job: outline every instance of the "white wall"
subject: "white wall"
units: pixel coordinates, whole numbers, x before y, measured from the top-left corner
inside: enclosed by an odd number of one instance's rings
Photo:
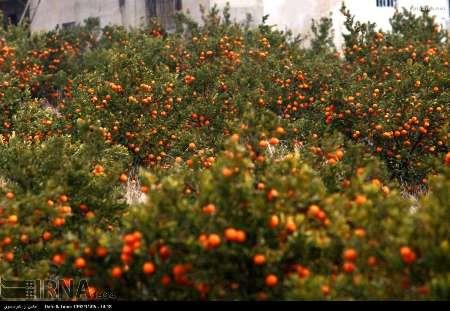
[[[194,20],[198,22],[202,22],[202,14],[200,10],[200,5],[204,8],[206,12],[208,12],[210,8],[210,0],[183,0],[183,11],[187,14]]]
[[[281,29],[292,29],[295,33],[310,34],[311,18],[317,19],[331,12],[334,21],[335,39],[336,46],[340,46],[343,42],[341,34],[344,29],[343,24],[344,20],[340,12],[342,0],[264,0],[264,9],[265,13],[270,15],[268,22],[270,24],[276,24]],[[376,22],[378,27],[386,30],[390,28],[389,19],[395,11],[395,8],[387,7],[376,7],[376,0],[346,0],[345,3],[352,14],[356,16],[356,19],[364,22],[369,21]],[[449,27],[449,0],[396,0],[399,7],[413,8],[416,13],[420,14],[419,7],[427,5],[431,8],[431,12],[437,17],[436,21],[445,27]]]
[[[101,26],[105,26],[109,24],[114,24],[134,26],[138,26],[144,22],[145,14],[145,3],[141,0],[127,0],[123,9],[119,8],[118,0],[40,0],[33,0],[30,6],[30,15],[34,17],[30,27],[33,32],[53,29],[58,25],[69,22],[81,23],[86,19],[90,17],[99,17]]]
[[[211,0],[211,7],[216,4],[219,9],[223,9],[228,2],[230,6],[230,11],[231,19],[238,22],[245,22],[249,13],[251,15],[253,24],[259,24],[262,20],[264,13],[264,7],[263,0]]]

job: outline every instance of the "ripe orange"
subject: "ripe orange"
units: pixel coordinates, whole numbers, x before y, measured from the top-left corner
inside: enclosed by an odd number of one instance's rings
[[[288,233],[294,233],[296,231],[297,227],[293,219],[291,218],[289,218],[286,223],[285,227]]]
[[[233,175],[233,170],[230,169],[226,167],[225,166],[222,170],[222,175],[225,177],[229,177]]]
[[[447,166],[450,166],[450,152],[448,152],[445,157],[444,162]]]
[[[343,259],[347,261],[355,261],[357,257],[357,251],[351,248],[349,249],[344,250],[343,255]]]
[[[111,271],[111,273],[112,277],[117,279],[121,278],[122,274],[122,269],[119,267],[114,267]]]
[[[275,131],[276,131],[277,134],[281,135],[285,134],[286,131],[285,130],[283,127],[279,126],[280,127],[277,127]]]
[[[358,228],[354,230],[355,237],[356,236],[358,237],[361,238],[365,237],[366,233],[365,229],[361,228]]]
[[[344,152],[341,150],[337,150],[336,153],[336,157],[340,160],[342,160],[344,156]]]
[[[166,287],[170,284],[171,280],[170,276],[166,274],[162,276],[161,281],[162,285],[165,287]]]
[[[9,262],[12,262],[14,259],[14,253],[10,252],[6,252],[8,253],[5,253],[5,260]]]
[[[364,205],[367,201],[367,197],[363,195],[357,195],[354,201],[355,201],[355,203],[359,206],[360,206]]]
[[[356,266],[351,262],[344,262],[343,266],[342,267],[344,272],[348,273],[352,273],[356,268]]]
[[[143,273],[148,276],[152,275],[155,271],[155,267],[153,263],[151,262],[146,262],[146,264],[145,262],[143,266],[142,270],[143,268]]]
[[[214,204],[209,204],[205,206],[204,206],[202,210],[204,211],[202,212],[208,215],[211,215],[215,213],[216,212],[216,208]]]
[[[231,228],[227,228],[224,233],[225,238],[229,241],[236,241],[237,237],[237,231],[235,229]]]
[[[242,243],[246,241],[246,234],[245,232],[241,230],[237,230],[236,233],[236,237],[235,241],[238,243]]]
[[[65,219],[63,218],[58,217],[53,220],[53,225],[56,227],[60,227],[64,225],[65,223]]]
[[[264,255],[262,254],[258,254],[253,257],[253,261],[256,266],[260,266],[265,264],[266,263],[266,259]]]
[[[29,236],[26,234],[22,234],[20,237],[20,241],[24,244],[28,243],[29,241]]]
[[[208,247],[213,248],[217,248],[221,243],[221,239],[219,235],[215,234],[210,234],[208,238]]]
[[[327,285],[323,285],[321,288],[322,293],[324,296],[328,296],[331,292],[331,290],[329,286]]]
[[[106,256],[108,252],[106,248],[102,246],[98,246],[96,250],[96,255],[99,257],[104,257]]]
[[[80,269],[84,269],[86,266],[86,260],[84,258],[80,257],[79,257],[75,260],[74,264],[75,268]]]
[[[315,205],[311,205],[308,209],[308,215],[312,217],[316,217],[321,210],[319,206]]]
[[[376,257],[375,256],[371,256],[369,257],[367,262],[369,266],[374,267],[376,266],[378,262]]]
[[[50,232],[46,231],[44,232],[42,237],[44,241],[48,241],[50,240],[52,236]]]
[[[266,140],[261,140],[259,143],[259,147],[262,148],[267,148],[269,144]]]
[[[239,142],[240,137],[239,134],[233,134],[230,139],[231,142],[235,143]]]
[[[170,257],[171,252],[170,248],[168,246],[164,245],[159,248],[159,257],[160,255],[161,259],[165,260]]]
[[[60,254],[55,254],[52,259],[53,264],[58,266],[63,264],[64,263],[64,259],[62,255]]]
[[[279,195],[278,191],[276,189],[272,189],[267,193],[267,197],[268,201],[272,201],[278,197]]]
[[[273,274],[270,274],[266,276],[265,281],[265,285],[268,287],[275,287],[278,283],[278,278],[277,276]]]
[[[59,202],[65,203],[70,199],[65,195],[63,195],[65,194],[61,195],[59,199],[61,201]]]
[[[310,271],[309,269],[305,267],[300,265],[301,266],[298,266],[296,270],[297,270],[298,276],[303,279],[308,278],[310,275]]]
[[[279,223],[279,219],[277,215],[272,215],[269,220],[268,223],[269,228],[272,228],[273,229],[277,227]]]
[[[178,276],[182,275],[186,273],[186,271],[183,265],[181,264],[176,264],[172,269],[172,273],[174,276]]]
[[[407,246],[404,246],[400,248],[400,253],[403,261],[407,264],[411,264],[415,262],[417,257],[415,253],[411,248]]]
[[[6,198],[10,200],[14,199],[15,196],[13,192],[7,192],[6,194]]]
[[[331,158],[327,160],[327,164],[331,165],[332,166],[336,165],[337,163],[336,159],[332,158]]]
[[[128,178],[128,177],[127,175],[123,173],[123,174],[120,175],[119,180],[122,184],[123,183],[127,182]]]
[[[15,224],[18,222],[18,218],[17,215],[10,215],[8,218],[7,222],[11,224]]]
[[[274,146],[279,144],[279,139],[275,137],[272,137],[269,141],[270,145],[273,145]]]

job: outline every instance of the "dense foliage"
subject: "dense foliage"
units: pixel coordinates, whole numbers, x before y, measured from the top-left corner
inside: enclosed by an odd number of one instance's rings
[[[327,17],[313,24],[311,43],[307,49],[298,36],[278,31],[264,23],[254,29],[230,22],[227,10],[222,19],[216,10],[211,11],[201,26],[179,15],[177,31],[169,34],[155,25],[132,31],[117,26],[100,29],[94,20],[71,29],[31,35],[22,27],[11,26],[0,31],[0,101],[1,113],[0,176],[0,276],[9,279],[63,279],[66,284],[84,277],[89,283],[87,298],[94,299],[108,289],[122,299],[364,299],[373,298],[450,299],[450,185],[449,116],[450,88],[448,36],[425,11],[420,17],[403,10],[392,17],[392,32],[377,31],[375,25],[357,23],[344,7],[346,19],[345,48],[340,54],[331,41],[331,20]]]

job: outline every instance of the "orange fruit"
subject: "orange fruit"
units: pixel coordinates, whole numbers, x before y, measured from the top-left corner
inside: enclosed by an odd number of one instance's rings
[[[342,160],[344,156],[344,152],[341,150],[337,150],[336,153],[336,157],[340,160]]]
[[[368,265],[372,267],[375,267],[376,266],[378,262],[377,263],[377,258],[374,256],[370,256],[367,261]]]
[[[323,285],[321,288],[322,293],[324,296],[328,296],[331,292],[331,290],[329,286],[327,285]]]
[[[356,250],[349,248],[351,249],[348,249],[344,250],[343,255],[344,260],[349,261],[355,261],[357,257],[357,253]]]
[[[355,203],[360,206],[365,204],[367,201],[367,200],[366,196],[362,195],[357,195],[355,198]]]
[[[159,248],[159,256],[164,260],[165,260],[170,257],[171,252],[170,248],[168,246],[164,245]]]
[[[268,287],[275,287],[278,283],[278,278],[277,276],[273,274],[270,274],[266,276],[265,281],[265,285]]]
[[[122,274],[122,269],[119,267],[115,267],[111,270],[111,274],[113,278],[117,279],[121,278]]]
[[[61,195],[59,199],[61,201],[59,202],[65,203],[70,199],[65,195],[63,195],[65,194]]]
[[[352,273],[356,268],[356,266],[351,262],[344,262],[343,266],[342,267],[344,272],[348,273]]]
[[[279,195],[278,191],[276,189],[272,189],[267,193],[267,197],[268,201],[272,201],[278,197]]]
[[[46,241],[50,240],[52,236],[50,232],[46,231],[44,232],[42,237],[44,241]]]
[[[285,134],[286,131],[285,130],[283,127],[279,126],[280,127],[277,127],[275,131],[276,131],[277,134],[281,135]]]
[[[266,140],[261,140],[259,143],[259,147],[262,148],[267,148],[269,144]]]
[[[14,199],[15,196],[13,192],[7,192],[6,194],[6,198],[10,200]]]
[[[123,183],[127,182],[128,178],[128,177],[127,175],[123,173],[123,174],[120,175],[119,180],[122,184]]]
[[[417,258],[416,254],[415,253],[411,248],[407,246],[404,246],[400,248],[400,253],[403,261],[407,264],[411,264],[415,262]]]
[[[233,170],[230,169],[226,167],[225,166],[222,170],[222,175],[225,177],[229,177],[233,175]]]
[[[292,233],[296,231],[297,227],[293,219],[291,218],[289,218],[286,223],[285,227],[288,232],[288,233]]]
[[[155,267],[153,263],[151,262],[148,262],[144,263],[144,264],[142,269],[144,274],[148,276],[153,274],[155,271]]]
[[[12,224],[16,224],[18,222],[18,218],[17,215],[10,215],[8,218],[8,223]]]
[[[277,227],[279,223],[279,219],[277,215],[272,215],[269,219],[268,224],[269,228],[272,228],[273,229]]]
[[[264,255],[262,254],[258,254],[253,257],[253,262],[256,266],[260,266],[265,264],[266,263],[266,259]]]
[[[104,257],[106,256],[108,252],[106,248],[102,246],[98,246],[100,247],[97,247],[96,251],[96,255],[99,257]]]
[[[235,143],[239,142],[240,137],[239,134],[233,134],[230,139],[231,142]]]
[[[170,276],[166,274],[167,275],[163,275],[162,279],[161,277],[161,282],[164,287],[166,287],[170,284],[171,280]]]
[[[5,253],[5,260],[9,262],[12,262],[14,259],[14,253],[10,252],[6,252],[8,253]]]
[[[315,205],[311,205],[308,209],[308,215],[312,217],[316,217],[321,210],[319,206]]]
[[[236,241],[237,237],[237,231],[235,229],[231,228],[227,228],[224,233],[225,238],[229,241]]]
[[[446,165],[450,166],[450,152],[448,152],[445,157],[444,162]]]
[[[362,228],[357,228],[359,229],[355,229],[354,232],[355,236],[360,237],[358,238],[362,238],[365,237],[366,233],[366,231]]]
[[[86,266],[86,260],[84,258],[80,257],[76,259],[74,263],[75,268],[80,269],[84,269]]]
[[[235,241],[239,243],[242,243],[246,241],[246,234],[245,232],[241,230],[237,230],[236,233],[236,237]]]
[[[279,139],[275,137],[273,137],[269,140],[269,144],[273,146],[278,145],[279,143]]]
[[[53,264],[57,265],[58,266],[63,264],[64,263],[64,259],[62,255],[60,254],[55,254],[52,259]]]
[[[221,243],[221,239],[219,235],[215,234],[210,234],[208,238],[208,247],[213,248],[217,248]]]
[[[210,215],[214,214],[216,212],[216,208],[214,204],[209,204],[202,208],[204,214]]]

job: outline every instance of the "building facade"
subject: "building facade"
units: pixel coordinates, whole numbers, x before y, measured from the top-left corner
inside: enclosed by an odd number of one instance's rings
[[[0,7],[4,12],[5,17],[14,22],[26,15],[30,21],[30,28],[32,32],[46,31],[58,27],[62,28],[81,23],[87,18],[92,17],[98,18],[101,26],[112,25],[121,25],[129,27],[139,27],[148,23],[150,19],[157,18],[166,29],[174,28],[173,14],[178,11],[188,14],[194,20],[202,24],[201,6],[207,11],[215,5],[221,10],[229,2],[231,17],[234,21],[244,22],[250,14],[254,24],[260,23],[264,15],[269,15],[268,23],[276,25],[281,29],[292,29],[294,33],[309,34],[311,26],[311,20],[332,14],[335,33],[335,43],[339,48],[343,41],[341,34],[344,30],[343,17],[339,12],[343,1],[357,20],[375,22],[380,29],[388,30],[390,26],[389,21],[396,9],[406,8],[420,14],[420,9],[425,6],[429,7],[432,14],[436,16],[436,21],[444,27],[450,30],[450,0],[0,0]]]
[[[44,31],[54,29],[57,27],[67,27],[75,24],[79,24],[89,17],[94,17],[99,19],[101,26],[112,25],[120,25],[132,27],[138,27],[146,24],[152,18],[157,18],[165,28],[174,28],[173,18],[174,12],[183,12],[189,15],[196,21],[201,23],[202,17],[200,6],[207,10],[216,5],[220,8],[223,8],[227,2],[230,2],[232,18],[237,21],[245,20],[247,14],[251,14],[254,18],[255,24],[261,21],[263,14],[263,0],[249,0],[245,1],[237,0],[130,0],[29,0],[29,11],[30,27],[32,32]]]

